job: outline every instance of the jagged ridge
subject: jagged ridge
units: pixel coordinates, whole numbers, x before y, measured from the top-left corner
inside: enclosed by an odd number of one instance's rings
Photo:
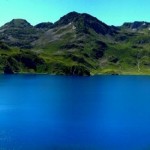
[[[32,72],[56,74],[75,75],[106,74],[146,74],[150,73],[150,52],[149,48],[150,38],[150,23],[146,22],[140,22],[126,23],[119,27],[109,26],[91,15],[84,13],[71,12],[64,16],[54,23],[43,23],[33,26],[25,20],[21,19],[14,19],[0,28],[0,72],[8,73],[25,72]]]

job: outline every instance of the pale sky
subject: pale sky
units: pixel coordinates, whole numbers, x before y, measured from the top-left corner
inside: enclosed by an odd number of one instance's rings
[[[100,20],[110,25],[120,25],[125,22],[134,21],[149,21],[150,23],[150,0],[0,0],[0,26],[1,26],[7,22],[11,21],[13,19],[20,18],[25,19],[33,25],[34,25],[41,22],[54,22],[64,15],[72,11],[76,11],[81,13],[85,12],[90,14],[96,17]]]

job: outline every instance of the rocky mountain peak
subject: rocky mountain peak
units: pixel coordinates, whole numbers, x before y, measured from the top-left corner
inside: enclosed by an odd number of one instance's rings
[[[7,23],[3,26],[1,27],[4,28],[21,28],[32,27],[32,25],[30,23],[23,19],[13,19],[13,20]]]
[[[43,22],[41,23],[40,23],[34,26],[35,28],[40,29],[47,30],[51,28],[52,28],[53,24],[54,23],[48,22]]]
[[[84,13],[71,12],[66,15],[60,18],[61,19],[57,21],[54,25],[54,27],[57,27],[66,25],[70,23],[73,23],[75,26],[77,30],[77,31],[82,32],[83,30],[86,34],[90,28],[91,29],[95,31],[96,33],[105,35],[108,34],[113,34],[115,32],[114,29],[115,28],[112,28],[101,21],[97,19],[97,18],[85,13]]]
[[[128,22],[124,23],[122,27],[125,28],[132,29],[135,30],[133,29],[138,30],[148,28],[150,27],[150,23],[143,21],[136,21],[134,22]]]

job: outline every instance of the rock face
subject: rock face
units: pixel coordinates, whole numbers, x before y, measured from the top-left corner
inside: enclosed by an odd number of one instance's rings
[[[0,28],[0,72],[5,72],[3,73],[9,74],[21,72],[32,72],[56,74],[69,75],[77,75],[106,74],[119,74],[132,71],[135,73],[139,73],[139,67],[141,71],[150,72],[150,49],[150,23],[142,21],[137,21],[129,23],[124,23],[121,27],[110,26],[97,19],[97,18],[85,13],[71,12],[60,18],[56,23],[46,22],[40,23],[34,26],[33,26],[24,19],[14,19],[6,24]]]
[[[76,12],[73,12],[69,13],[61,18],[60,19],[60,20],[55,23],[54,26],[57,27],[66,25],[70,23],[73,23],[79,32],[85,31],[85,32],[89,30],[87,29],[93,29],[96,33],[105,35],[108,34],[112,34],[116,32],[114,29],[104,23],[100,21],[96,18],[90,15],[85,13],[81,14]]]
[[[13,70],[10,65],[6,65],[4,68],[4,74],[14,74]]]
[[[28,49],[31,48],[37,44],[38,46],[47,44],[51,41],[60,40],[58,39],[64,38],[63,36],[71,32],[74,37],[75,35],[73,34],[79,34],[83,36],[87,36],[84,34],[92,34],[89,32],[95,32],[96,34],[105,35],[112,35],[116,33],[116,32],[115,28],[111,27],[100,21],[96,18],[90,15],[85,13],[81,14],[76,12],[71,12],[61,18],[56,22],[54,24],[49,22],[37,24],[36,26],[33,26],[25,20],[23,19],[14,19],[11,21],[5,24],[4,26],[0,27],[0,40],[10,46],[15,46]]]
[[[44,23],[40,23],[34,26],[35,28],[46,31],[52,28],[53,27],[53,23],[47,22],[42,22]]]
[[[13,20],[8,23],[7,23],[3,26],[0,28],[0,41],[4,42],[10,46],[15,46],[23,48],[29,48],[31,47],[30,43],[35,40],[39,37],[39,34],[35,28],[29,23],[25,20],[21,19],[13,19]]]
[[[0,28],[3,29],[16,28],[28,28],[32,27],[31,24],[26,21],[27,20],[21,19],[13,19],[13,20],[7,23],[3,26]]]
[[[136,21],[132,23],[128,22],[130,23],[124,23],[122,27],[128,29],[132,29],[139,30],[146,29],[150,28],[150,23],[142,21],[140,22],[141,21]]]

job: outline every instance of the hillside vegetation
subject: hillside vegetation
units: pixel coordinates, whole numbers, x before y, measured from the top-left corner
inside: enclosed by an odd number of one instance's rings
[[[90,15],[85,13],[81,14],[76,12],[71,12],[64,16],[54,23],[47,22],[33,26],[24,19],[14,19],[1,27],[0,28],[0,73],[10,74],[17,73],[42,73],[66,75],[77,75],[84,76],[82,75],[111,74],[115,75],[118,74],[150,74],[150,23],[146,22],[142,22],[124,23],[121,27],[109,26]]]

